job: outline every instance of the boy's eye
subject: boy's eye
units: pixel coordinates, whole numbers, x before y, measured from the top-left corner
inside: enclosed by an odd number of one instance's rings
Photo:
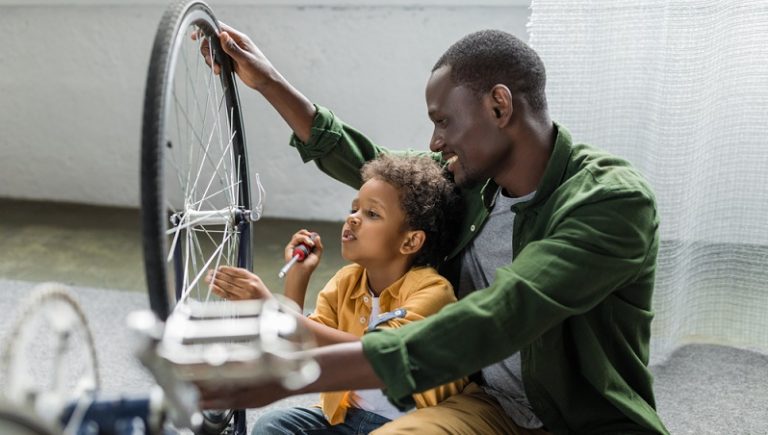
[[[374,218],[378,217],[379,215],[375,211],[371,210],[367,210],[366,213],[369,217]]]

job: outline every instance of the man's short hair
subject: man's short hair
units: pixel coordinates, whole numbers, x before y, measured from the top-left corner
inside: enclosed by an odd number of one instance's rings
[[[450,248],[461,212],[460,201],[456,187],[436,161],[426,155],[402,155],[383,154],[366,163],[361,170],[362,178],[364,182],[374,178],[386,182],[398,190],[401,207],[405,215],[405,224],[408,230],[423,230],[426,236],[424,244],[413,260],[413,266],[429,265],[437,267]]]
[[[451,78],[456,84],[465,86],[480,94],[488,92],[497,84],[505,84],[513,94],[522,94],[533,110],[538,112],[547,109],[545,90],[546,75],[543,63],[536,52],[528,45],[513,35],[499,30],[481,30],[467,35],[452,45],[439,59],[433,68],[432,72],[446,65],[451,67]]]

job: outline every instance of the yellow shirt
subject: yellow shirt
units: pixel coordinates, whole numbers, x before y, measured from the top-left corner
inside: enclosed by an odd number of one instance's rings
[[[368,290],[366,270],[362,267],[354,264],[341,268],[319,293],[316,308],[309,318],[327,326],[359,336],[364,334],[370,322],[372,303]],[[451,284],[434,269],[430,267],[420,267],[411,269],[399,279],[380,293],[379,298],[381,316],[397,309],[405,309],[405,316],[391,319],[377,326],[379,327],[396,328],[408,323],[422,319],[437,312],[444,306],[456,301]],[[348,408],[350,390],[321,394],[321,405],[325,416],[331,425],[343,422]],[[414,394],[413,398],[418,408],[435,405],[448,397],[461,391],[467,380],[463,379],[420,393]]]

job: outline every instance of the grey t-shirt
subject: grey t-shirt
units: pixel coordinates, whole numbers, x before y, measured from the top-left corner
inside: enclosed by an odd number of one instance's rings
[[[473,291],[486,288],[492,283],[497,269],[510,263],[513,257],[512,238],[515,214],[512,210],[512,205],[530,200],[536,192],[517,198],[508,197],[497,192],[491,212],[481,231],[466,248],[462,258],[462,267],[458,289],[458,297],[462,298]],[[504,360],[481,370],[484,382],[483,388],[486,393],[496,398],[509,417],[520,427],[532,429],[542,427],[542,423],[533,412],[525,392],[522,380],[520,354],[517,352]]]

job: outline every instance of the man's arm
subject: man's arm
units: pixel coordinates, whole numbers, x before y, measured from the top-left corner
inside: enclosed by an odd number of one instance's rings
[[[391,400],[406,401],[413,392],[424,390],[468,374],[508,357],[569,317],[585,313],[607,298],[614,290],[632,281],[635,276],[653,266],[647,262],[655,245],[657,221],[652,199],[638,193],[608,198],[597,206],[591,204],[574,211],[559,224],[547,238],[529,243],[510,265],[497,269],[495,280],[489,288],[477,291],[426,319],[395,330],[368,334],[362,339],[364,350],[377,374],[388,387],[387,393]]]
[[[289,396],[308,393],[354,389],[384,388],[383,383],[374,372],[370,364],[363,354],[361,345],[359,341],[333,345],[310,350],[306,353],[316,359],[321,369],[321,376],[314,382],[300,390],[288,390],[282,384],[275,382],[250,386],[235,386],[201,387],[201,398],[200,405],[202,409],[253,408],[265,406],[273,402]]]
[[[248,36],[225,24],[219,23],[222,30],[219,37],[222,48],[232,58],[234,70],[244,84],[260,92],[283,118],[296,135],[303,141],[309,140],[311,127],[315,112],[315,107],[306,97],[286,80]],[[206,63],[210,63],[209,46],[206,40],[201,45],[201,50]],[[219,65],[213,65],[214,70],[217,74],[221,71]]]
[[[232,58],[235,71],[245,85],[260,92],[282,117],[294,132],[291,145],[297,148],[304,162],[314,161],[320,170],[334,178],[356,189],[362,184],[359,172],[362,165],[382,153],[394,152],[411,154],[416,153],[426,154],[426,151],[395,151],[379,146],[355,129],[347,125],[326,109],[316,106],[286,80],[248,36],[225,24],[221,24],[220,42],[225,52]],[[203,40],[202,51],[207,63],[210,58],[207,54],[208,44]],[[440,160],[440,154],[431,153],[434,158]],[[214,70],[218,73],[219,69],[218,65],[214,65]]]

